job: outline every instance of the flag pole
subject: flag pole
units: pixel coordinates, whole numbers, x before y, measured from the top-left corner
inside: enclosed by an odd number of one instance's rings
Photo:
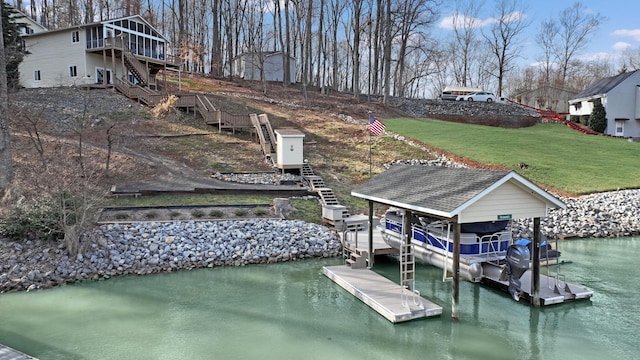
[[[368,131],[369,135],[369,178],[371,178],[372,170],[372,149],[371,140],[372,136],[371,135],[371,131]]]

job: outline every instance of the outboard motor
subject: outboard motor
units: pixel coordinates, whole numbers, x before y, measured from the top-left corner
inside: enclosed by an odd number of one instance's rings
[[[520,295],[522,291],[521,288],[521,283],[520,279],[525,272],[529,269],[530,257],[530,253],[528,247],[523,244],[512,244],[507,250],[506,260],[507,260],[506,270],[508,277],[509,285],[508,290],[516,302],[519,301]]]

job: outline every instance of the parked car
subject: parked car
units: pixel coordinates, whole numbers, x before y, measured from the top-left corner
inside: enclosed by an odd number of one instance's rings
[[[497,99],[496,98],[494,94],[489,92],[475,92],[465,95],[458,96],[456,99],[458,101],[476,101],[493,102]]]

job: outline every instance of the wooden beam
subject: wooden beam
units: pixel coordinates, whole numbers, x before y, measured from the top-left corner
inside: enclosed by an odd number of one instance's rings
[[[534,218],[533,231],[534,232],[533,239],[533,244],[532,248],[533,252],[532,257],[532,273],[531,292],[533,295],[531,299],[532,305],[535,307],[541,307],[540,300],[540,239],[541,241],[540,232],[540,217]]]
[[[460,271],[460,233],[461,231],[457,216],[453,219],[454,223],[454,232],[453,261],[452,268],[453,272],[452,293],[452,319],[456,321],[459,319],[459,293]]]

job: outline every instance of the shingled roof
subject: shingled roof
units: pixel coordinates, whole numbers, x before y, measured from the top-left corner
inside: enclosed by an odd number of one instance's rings
[[[528,190],[527,192],[535,195],[555,207],[564,207],[563,203],[513,171],[459,168],[406,165],[395,165],[388,170],[372,178],[366,183],[352,190],[351,195],[380,203],[429,214],[450,218],[458,214],[465,208],[488,192],[506,182],[512,180]]]
[[[606,94],[636,72],[636,71],[627,72],[614,76],[607,78],[602,79],[597,81],[571,99],[570,100],[582,99],[598,95]]]

